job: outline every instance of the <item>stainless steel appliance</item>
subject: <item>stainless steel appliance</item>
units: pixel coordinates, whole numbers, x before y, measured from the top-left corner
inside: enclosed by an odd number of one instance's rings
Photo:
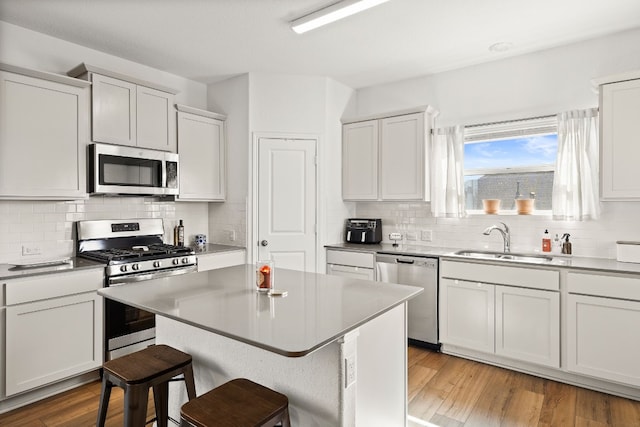
[[[112,220],[80,221],[76,223],[77,235],[77,256],[105,263],[105,286],[125,285],[140,281],[195,272],[197,268],[197,260],[193,250],[188,247],[163,244],[163,219],[132,219],[130,220]],[[105,341],[106,361],[136,351],[154,343],[155,339],[155,317],[152,313],[114,301],[106,299],[105,304]]]
[[[351,243],[357,243],[376,244],[382,242],[382,228],[381,219],[364,219],[352,218],[346,220],[345,231],[345,241]]]
[[[376,260],[377,280],[383,282],[403,284],[422,287],[424,291],[408,302],[408,336],[410,342],[437,350],[441,347],[438,338],[438,259],[418,256],[409,256],[387,253],[377,253]]]
[[[178,180],[179,154],[155,150],[98,143],[89,145],[89,191],[93,194],[119,194],[142,195],[177,195],[179,191]]]

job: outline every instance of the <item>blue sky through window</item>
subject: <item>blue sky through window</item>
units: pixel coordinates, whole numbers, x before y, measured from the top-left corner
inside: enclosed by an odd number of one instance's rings
[[[551,134],[501,140],[495,140],[472,143],[466,143],[464,147],[464,169],[495,169],[555,164],[557,151],[557,134]]]

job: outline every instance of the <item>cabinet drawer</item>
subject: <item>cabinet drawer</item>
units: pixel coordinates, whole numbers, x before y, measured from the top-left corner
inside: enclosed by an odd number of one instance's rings
[[[327,250],[327,264],[335,264],[369,268],[373,269],[375,266],[375,254],[370,253],[335,250]]]
[[[5,301],[8,306],[34,301],[47,299],[86,292],[98,289],[103,287],[103,268],[99,268],[67,273],[58,273],[19,279],[14,279],[6,281],[5,285]]]
[[[476,282],[480,282],[539,289],[555,291],[559,291],[559,271],[555,271],[538,269],[495,265],[483,264],[468,262],[441,261],[441,277],[466,280]]]
[[[568,292],[573,293],[608,297],[640,301],[640,278],[628,276],[615,276],[579,273],[568,273],[567,278]]]

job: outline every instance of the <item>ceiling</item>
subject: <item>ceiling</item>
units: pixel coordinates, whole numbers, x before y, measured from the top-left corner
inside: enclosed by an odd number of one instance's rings
[[[640,0],[583,1],[579,0],[393,0],[325,27],[300,35],[290,30],[288,22],[334,2],[334,0],[0,0],[0,20],[33,30],[204,83],[209,83],[247,72],[277,73],[327,76],[354,88],[359,88],[453,69],[553,47],[624,30],[640,27]],[[506,52],[491,52],[487,47],[498,42],[509,42],[514,46]]]

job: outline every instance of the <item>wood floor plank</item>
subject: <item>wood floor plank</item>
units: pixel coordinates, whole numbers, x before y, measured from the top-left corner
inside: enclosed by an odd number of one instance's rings
[[[437,373],[438,371],[433,369],[422,366],[416,363],[408,369],[408,401],[412,400],[425,386]]]
[[[465,374],[455,385],[452,391],[437,410],[436,414],[445,416],[450,419],[456,420],[463,423],[467,420],[486,385],[490,378],[491,368],[487,365],[475,362],[471,362],[467,367]]]
[[[611,426],[640,426],[640,405],[636,402],[630,400],[617,397],[610,397],[611,421]]]
[[[508,399],[511,393],[511,388],[504,385],[509,384],[510,372],[504,369],[495,367],[490,367],[490,377],[482,391],[481,395],[477,401],[465,423],[465,427],[483,427],[500,426],[504,417],[504,413]]]
[[[576,418],[580,417],[582,419],[592,421],[606,425],[611,425],[610,414],[611,410],[609,405],[610,400],[608,395],[587,389],[579,388],[577,389],[576,406]]]
[[[565,426],[569,427],[573,426],[575,422],[576,406],[576,398],[577,392],[575,387],[565,384],[553,381],[547,380],[545,384],[544,393],[544,401],[540,416],[539,427],[548,426]]]
[[[516,427],[522,427],[537,426],[539,422],[542,406],[544,399],[544,395],[520,388],[512,388],[506,406],[502,425],[506,425]]]

